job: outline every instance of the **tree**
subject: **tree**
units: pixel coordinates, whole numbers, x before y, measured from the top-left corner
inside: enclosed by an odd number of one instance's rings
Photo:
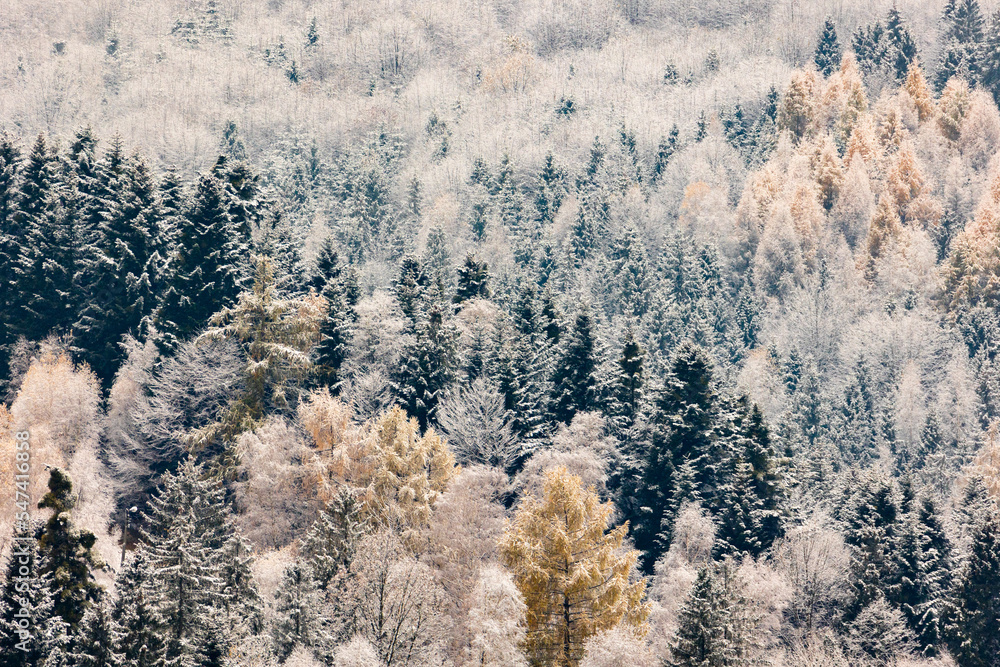
[[[634,522],[634,538],[636,546],[642,553],[642,569],[651,573],[654,562],[669,548],[670,531],[675,513],[683,501],[691,498],[681,497],[687,492],[683,487],[681,469],[697,470],[707,485],[719,461],[714,461],[718,436],[715,422],[719,399],[713,376],[712,363],[704,351],[691,343],[684,343],[675,353],[667,379],[656,401],[652,418],[652,435],[646,450],[641,453],[640,471],[633,501],[626,504],[634,509],[628,515]],[[699,493],[703,485],[691,478],[692,490]]]
[[[693,587],[679,613],[677,630],[671,648],[671,665],[675,667],[725,667],[751,665],[754,642],[752,635],[756,623],[750,609],[750,602],[742,592],[743,585],[730,560],[717,565],[711,564],[701,567]]]
[[[149,528],[142,533],[148,547],[150,564],[156,578],[156,612],[163,618],[167,662],[194,660],[215,614],[214,605],[220,600],[219,557],[227,530],[224,490],[218,482],[207,478],[203,469],[188,459],[181,465],[176,474],[167,473],[162,480],[158,495],[150,501],[150,512],[143,517]]]
[[[479,377],[469,387],[458,389],[440,404],[438,412],[438,423],[461,464],[478,463],[510,470],[521,454],[521,443],[513,431],[513,412],[505,408],[504,397],[496,387]]]
[[[242,281],[243,246],[240,236],[240,222],[229,209],[226,186],[216,174],[208,174],[200,178],[191,210],[182,218],[177,240],[177,249],[171,261],[172,273],[162,294],[156,317],[156,326],[163,336],[163,348],[174,350],[178,343],[204,327],[211,316],[229,306],[237,299]]]
[[[524,622],[526,605],[510,574],[494,564],[482,570],[472,594],[472,606],[469,612],[469,631],[472,636],[470,653],[474,664],[484,667],[526,667],[527,663],[520,648],[525,638]]]
[[[828,17],[824,23],[823,29],[815,50],[813,59],[817,68],[823,75],[828,77],[839,69],[842,54],[835,27],[832,19]]]
[[[619,428],[624,430],[632,427],[644,407],[645,364],[646,352],[636,340],[634,329],[630,326],[626,330],[621,353],[617,363],[618,371],[609,412]]]
[[[488,299],[490,295],[488,266],[485,261],[478,261],[474,255],[470,253],[466,257],[465,262],[458,272],[458,287],[454,299],[454,303],[459,304],[468,300],[477,298]]]
[[[162,667],[164,656],[164,642],[161,634],[162,620],[154,604],[155,596],[155,579],[146,547],[139,546],[124,565],[116,578],[116,595],[110,616],[118,631],[114,644],[115,651],[121,655],[121,664],[133,667]]]
[[[112,204],[105,206],[95,230],[96,240],[84,269],[85,291],[93,296],[84,306],[74,327],[77,344],[83,349],[85,358],[107,387],[123,359],[121,339],[127,333],[140,337],[142,327],[155,308],[154,286],[159,281],[156,251],[160,216],[154,183],[145,162],[137,156],[127,161],[122,157],[120,142],[116,142],[103,161],[101,191]]]
[[[453,379],[457,367],[456,348],[458,333],[440,305],[435,304],[426,312],[421,310],[416,315],[413,340],[404,351],[401,365],[394,384],[401,404],[409,414],[417,418],[422,429],[435,421],[438,404]]]
[[[581,480],[561,467],[547,472],[541,499],[530,496],[523,499],[501,541],[501,560],[511,572],[527,606],[525,646],[532,660],[562,665],[577,665],[582,657],[586,640],[596,633],[623,623],[642,632],[650,611],[649,603],[643,601],[645,586],[644,580],[630,581],[630,573],[638,557],[637,551],[620,551],[628,525],[608,530],[608,522],[614,510],[611,503],[601,504],[594,491],[583,490]]]
[[[326,627],[328,621],[323,616],[322,595],[318,588],[312,572],[308,565],[297,562],[287,567],[284,572],[275,603],[276,620],[273,626],[274,645],[278,657],[283,660],[289,656],[296,647],[310,648],[314,654],[321,656],[326,652],[330,637]]]
[[[75,317],[73,298],[75,294],[73,283],[82,239],[78,237],[74,218],[63,214],[61,200],[63,188],[58,176],[58,157],[49,147],[43,136],[39,135],[24,165],[15,224],[22,231],[12,295],[17,301],[13,333],[34,340],[40,340],[53,330],[65,332]]]
[[[575,318],[572,326],[561,342],[561,356],[552,379],[553,385],[552,407],[553,418],[563,423],[569,423],[577,412],[592,410],[596,405],[598,382],[598,362],[600,350],[589,306],[582,305]]]
[[[353,325],[357,318],[355,309],[359,296],[356,277],[352,269],[341,265],[337,254],[332,245],[332,240],[328,237],[321,248],[311,286],[322,296],[326,303],[326,310],[320,321],[317,343],[314,352],[313,373],[318,383],[338,392],[341,381],[340,369],[348,357]]]
[[[10,551],[7,557],[3,587],[0,593],[0,658],[4,664],[13,667],[42,667],[48,654],[65,642],[66,625],[60,616],[54,613],[54,599],[50,588],[51,576],[42,571],[46,564],[39,550],[36,534],[41,528],[19,519],[13,533]]]
[[[113,619],[110,607],[106,602],[99,602],[88,609],[82,620],[76,637],[69,654],[70,663],[75,667],[118,667],[125,664],[123,655],[116,651],[119,629]]]
[[[90,531],[78,529],[72,521],[71,513],[77,501],[72,494],[72,483],[67,473],[55,467],[50,473],[47,493],[38,504],[39,509],[51,509],[53,513],[38,536],[39,550],[43,559],[40,572],[51,577],[50,585],[54,598],[53,612],[62,618],[71,632],[75,632],[88,607],[99,599],[103,589],[93,578],[92,569],[104,567],[102,561],[93,550],[97,538]]]
[[[885,34],[888,41],[888,48],[889,64],[895,76],[896,81],[902,82],[906,77],[911,65],[915,62],[917,51],[916,45],[900,13],[894,5],[889,10],[886,21],[886,29]]]
[[[401,542],[391,531],[383,530],[365,538],[358,549],[359,556],[351,566],[351,584],[345,597],[349,604],[348,610],[352,628],[371,643],[385,667],[398,667],[433,663],[436,657],[439,661],[443,631],[443,592],[435,581],[429,568],[406,553]]]
[[[22,156],[19,148],[9,134],[3,131],[0,135],[0,285],[3,289],[3,295],[0,299],[0,378],[8,378],[9,353],[8,348],[11,342],[12,312],[17,306],[17,298],[11,292],[16,273],[19,250],[25,232],[17,218]]]
[[[951,651],[960,667],[990,667],[996,664],[996,656],[1000,655],[1000,518],[994,505],[987,511],[976,513],[972,523],[970,551],[957,576],[953,593],[954,603],[950,611]]]
[[[365,534],[367,527],[355,491],[345,486],[341,488],[327,506],[320,510],[319,515],[302,540],[300,553],[309,566],[321,589],[326,590],[336,578],[344,576],[355,556],[359,542]]]
[[[241,293],[236,305],[222,309],[210,318],[211,327],[199,337],[198,341],[218,341],[233,340],[240,345],[247,360],[244,370],[245,394],[234,402],[221,421],[221,436],[229,439],[259,424],[268,408],[285,409],[290,402],[289,385],[312,365],[308,351],[316,336],[319,317],[315,303],[307,297],[300,299],[282,298],[277,291],[271,259],[256,255],[252,260],[255,266],[255,277],[252,289]]]
[[[937,76],[938,89],[941,90],[952,77],[960,77],[970,81],[976,81],[980,75],[983,38],[983,18],[977,0],[957,0],[947,3],[943,18],[943,42],[946,46],[942,51],[942,57]]]

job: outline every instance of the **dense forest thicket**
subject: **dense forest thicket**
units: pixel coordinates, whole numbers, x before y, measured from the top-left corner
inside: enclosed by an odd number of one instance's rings
[[[1000,8],[972,0],[890,3],[620,0],[254,1],[7,0],[0,21],[0,545],[0,663],[14,667],[487,667],[1000,665]]]

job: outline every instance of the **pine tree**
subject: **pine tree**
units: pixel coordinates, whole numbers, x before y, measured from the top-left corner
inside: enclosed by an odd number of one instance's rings
[[[114,650],[122,656],[121,664],[131,667],[164,667],[164,643],[161,631],[163,621],[155,605],[155,587],[157,582],[146,548],[140,545],[124,565],[116,578],[116,596],[112,610],[112,619],[119,630],[114,645]]]
[[[953,593],[954,603],[950,613],[950,646],[953,656],[960,667],[993,667],[1000,652],[1000,517],[994,505],[989,512],[976,512],[972,526],[970,551],[957,576]]]
[[[993,95],[995,101],[1000,102],[1000,10],[992,15],[982,48],[980,84]]]
[[[644,316],[649,307],[650,282],[646,248],[634,229],[630,227],[623,230],[622,235],[616,240],[611,249],[612,266],[621,297],[622,310],[625,314],[638,318]]]
[[[675,353],[668,376],[657,398],[652,418],[652,433],[646,451],[642,452],[641,472],[633,494],[638,504],[635,515],[631,517],[636,547],[643,552],[642,565],[644,571],[651,572],[654,563],[669,547],[674,515],[683,500],[710,488],[718,470],[718,435],[716,418],[719,402],[711,362],[705,352],[691,343],[684,343]],[[691,472],[690,489],[684,487],[679,473],[683,467]]]
[[[216,607],[221,607],[222,617],[215,619],[222,624],[225,637],[258,634],[263,626],[263,604],[253,576],[253,549],[237,528],[230,524],[228,528],[230,534],[214,558],[218,562],[219,598],[216,602]]]
[[[334,392],[338,391],[341,383],[340,369],[348,357],[350,341],[353,335],[353,326],[357,318],[355,308],[358,296],[357,286],[353,271],[345,271],[342,276],[329,280],[324,287],[322,293],[327,305],[326,311],[321,320],[318,333],[319,341],[314,348],[313,374],[319,384],[328,387]]]
[[[143,323],[151,316],[155,305],[154,282],[158,280],[154,257],[159,217],[155,187],[144,161],[139,156],[126,161],[120,154],[120,143],[116,142],[104,160],[101,172],[102,177],[101,192],[107,194],[103,208],[100,221],[95,230],[97,237],[85,271],[86,292],[95,296],[88,301],[74,326],[75,337],[85,359],[106,386],[110,383],[124,358],[120,343],[125,333],[140,337]]]
[[[593,410],[597,404],[598,378],[598,362],[600,358],[600,345],[596,337],[594,322],[588,306],[582,305],[575,318],[573,325],[566,334],[561,343],[560,359],[552,378],[553,388],[552,403],[553,419],[568,424],[577,412]]]
[[[346,487],[342,487],[327,506],[322,510],[302,540],[300,552],[307,562],[320,589],[327,590],[336,577],[344,575],[349,569],[359,542],[366,530],[366,524],[354,491]]]
[[[163,347],[171,350],[181,341],[204,327],[212,315],[233,303],[238,295],[242,280],[240,264],[244,261],[240,224],[246,221],[235,218],[230,211],[226,186],[214,174],[200,177],[192,208],[182,220],[177,240],[177,251],[172,260],[172,275],[161,298],[155,326],[163,335]]]
[[[109,606],[106,602],[100,602],[91,606],[85,614],[68,655],[70,664],[74,667],[117,667],[125,665],[124,656],[116,651],[119,630],[112,616]]]
[[[182,464],[176,474],[167,473],[164,477],[158,495],[150,500],[150,513],[143,516],[150,528],[142,533],[148,547],[150,564],[156,579],[156,612],[163,620],[167,664],[186,665],[196,660],[201,639],[214,613],[213,606],[218,601],[221,586],[218,557],[224,544],[227,530],[224,490],[219,483],[205,478],[204,470],[188,460]]]
[[[93,533],[76,528],[70,515],[77,501],[72,494],[72,481],[64,471],[54,467],[49,474],[48,491],[38,504],[40,509],[51,509],[53,513],[39,535],[39,549],[44,561],[39,571],[51,577],[50,585],[54,596],[54,613],[61,617],[71,632],[75,632],[87,608],[99,599],[103,589],[95,581],[91,570],[103,566],[98,555],[92,550],[97,540]]]
[[[910,68],[916,59],[917,53],[916,45],[901,15],[895,6],[892,6],[888,12],[885,35],[888,43],[888,55],[891,60],[890,65],[897,81],[902,83],[906,78]]]
[[[395,387],[400,403],[409,415],[416,416],[423,430],[433,422],[438,403],[454,378],[457,367],[456,346],[458,333],[440,306],[435,304],[425,313],[419,311],[415,325],[413,342],[403,351],[401,366],[395,381]]]
[[[542,498],[525,497],[501,539],[500,548],[501,560],[510,570],[527,606],[526,622],[527,630],[526,649],[533,660],[543,664],[577,665],[582,656],[585,642],[591,635],[622,623],[643,633],[650,608],[644,597],[645,581],[630,582],[629,571],[634,567],[638,554],[634,551],[622,551],[622,544],[628,528],[624,525],[608,530],[608,522],[613,511],[612,503],[601,504],[595,492],[583,489],[581,480],[561,467],[547,472]]]
[[[295,563],[285,569],[274,606],[276,617],[273,627],[273,637],[276,654],[282,660],[289,656],[295,648],[300,646],[313,649],[314,653],[321,653],[326,649],[329,639],[325,626],[326,622],[321,611],[323,607],[322,598],[313,574],[309,566],[302,563]]]
[[[931,656],[936,655],[944,637],[943,626],[948,594],[951,587],[952,572],[951,544],[947,537],[933,501],[926,497],[917,502],[904,518],[897,543],[894,547],[894,555],[900,571],[900,588],[897,599],[910,627],[916,636],[921,654]]]
[[[942,58],[936,79],[938,90],[942,90],[951,78],[957,76],[965,79],[970,82],[976,82],[980,76],[983,45],[983,18],[977,0],[959,0],[946,6],[943,18],[943,42],[945,46],[942,52]]]
[[[891,551],[901,531],[899,501],[896,488],[888,479],[878,473],[872,472],[855,479],[846,489],[847,498],[842,508],[842,520],[844,524],[844,538],[849,548],[852,598],[845,612],[846,619],[850,620],[869,604],[884,596],[891,601],[898,599],[900,576],[898,564],[892,557]]]
[[[454,299],[454,303],[459,304],[467,300],[478,298],[485,299],[490,298],[490,292],[488,266],[486,262],[477,260],[476,256],[470,253],[466,257],[463,266],[458,269],[458,287]]]
[[[814,53],[814,61],[819,72],[828,77],[839,69],[842,54],[833,20],[829,17],[825,20],[823,30]]]
[[[617,362],[618,372],[612,406],[609,410],[618,428],[624,430],[632,427],[643,408],[645,376],[645,351],[636,340],[634,329],[630,325],[626,331],[621,354]]]
[[[19,247],[18,260],[12,293],[17,302],[12,321],[14,335],[24,335],[28,340],[40,340],[53,330],[66,330],[74,318],[72,298],[74,294],[73,280],[76,269],[79,239],[74,238],[74,229],[66,224],[73,221],[64,215],[61,201],[62,185],[58,176],[58,157],[50,149],[43,136],[39,135],[24,166],[18,213],[15,217],[15,224],[24,232]]]
[[[555,215],[561,206],[564,195],[564,184],[565,174],[555,166],[554,158],[551,152],[546,154],[542,170],[539,174],[535,200],[536,220],[542,228],[552,223]]]
[[[729,561],[718,565],[706,565],[700,569],[692,589],[679,612],[678,625],[671,647],[671,660],[669,664],[673,667],[742,667],[754,664],[751,651],[754,644],[752,637],[754,618],[749,612],[749,602],[743,594],[733,566]]]
[[[673,156],[679,149],[679,129],[676,123],[673,124],[667,137],[661,137],[657,148],[657,152],[651,170],[650,181],[654,186],[661,181],[666,170]]]
[[[11,136],[5,132],[0,132],[0,291],[0,362],[0,377],[5,382],[9,375],[9,354],[8,347],[12,342],[10,331],[13,324],[11,318],[18,301],[12,291],[12,286],[16,276],[16,267],[20,248],[25,233],[16,216],[19,208],[21,167],[21,152]]]
[[[60,616],[54,612],[54,599],[50,588],[51,576],[42,570],[46,569],[45,559],[39,551],[36,534],[42,528],[19,520],[15,527],[7,560],[3,587],[0,593],[0,661],[7,667],[41,667],[50,652],[61,644],[66,631],[66,625]]]

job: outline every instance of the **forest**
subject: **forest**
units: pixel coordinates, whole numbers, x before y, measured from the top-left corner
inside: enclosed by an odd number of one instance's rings
[[[336,0],[6,0],[0,18],[0,666],[27,667],[1000,667],[1000,4],[986,0]]]

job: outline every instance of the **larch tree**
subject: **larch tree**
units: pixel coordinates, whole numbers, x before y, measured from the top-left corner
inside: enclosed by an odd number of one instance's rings
[[[596,633],[624,623],[642,632],[650,612],[650,604],[644,600],[645,582],[631,577],[639,552],[621,549],[628,525],[609,529],[608,522],[614,510],[611,503],[602,504],[594,492],[583,488],[581,480],[560,467],[547,472],[541,499],[529,496],[523,499],[501,540],[501,559],[511,572],[527,606],[526,620],[527,632],[525,645],[530,658],[535,661],[564,666],[578,665],[583,655],[586,640]]]

